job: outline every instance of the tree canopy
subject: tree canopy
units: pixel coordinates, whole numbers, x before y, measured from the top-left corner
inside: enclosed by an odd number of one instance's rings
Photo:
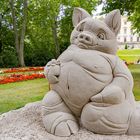
[[[81,7],[85,9],[90,12],[94,9],[98,2],[97,0],[40,0],[1,0],[0,3],[0,67],[9,67],[29,65],[32,66],[41,65],[45,65],[49,60],[53,58],[57,58],[61,52],[65,50],[69,45],[69,40],[71,32],[73,28],[72,23],[72,12],[75,7]]]

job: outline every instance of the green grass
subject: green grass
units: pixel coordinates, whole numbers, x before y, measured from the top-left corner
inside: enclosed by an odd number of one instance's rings
[[[6,112],[10,110],[17,109],[22,107],[27,103],[37,101],[42,99],[45,94],[48,90],[48,84],[47,80],[43,78],[44,79],[39,79],[31,80],[20,82],[12,83],[1,85],[0,86],[0,113]]]
[[[119,50],[117,53],[117,54],[121,59],[126,61],[130,63],[131,62],[137,62],[138,59],[140,59],[140,49],[134,49],[130,50]]]
[[[134,86],[133,91],[135,98],[137,101],[140,100],[140,65],[130,65],[129,68],[130,69],[134,79]]]
[[[120,55],[139,55],[140,57],[140,49],[129,49],[131,50],[126,49],[124,50],[119,50],[117,54]]]
[[[123,60],[124,60],[129,63],[133,63],[137,62],[137,61],[140,57],[140,56],[128,56],[122,55],[124,56],[118,56]]]

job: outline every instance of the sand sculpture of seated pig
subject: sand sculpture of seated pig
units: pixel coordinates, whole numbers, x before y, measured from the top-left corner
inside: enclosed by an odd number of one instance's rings
[[[116,55],[117,49],[117,43],[116,36],[120,30],[121,24],[121,16],[119,10],[115,10],[111,12],[107,15],[103,21],[97,19],[93,19],[84,9],[80,8],[75,8],[73,14],[73,24],[75,28],[72,32],[70,42],[71,40],[71,45],[61,54],[57,60],[54,59],[47,64],[45,68],[45,73],[48,80],[51,86],[51,90],[46,94],[42,102],[42,108],[43,122],[46,129],[49,133],[59,136],[69,136],[75,133],[79,130],[79,121],[82,126],[91,131],[95,133],[102,134],[128,134],[132,135],[136,134],[140,134],[140,114],[139,107],[136,105],[132,91],[133,85],[133,80],[132,76],[127,67]]]

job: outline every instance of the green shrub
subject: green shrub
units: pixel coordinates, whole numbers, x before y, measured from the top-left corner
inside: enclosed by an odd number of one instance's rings
[[[27,47],[26,45],[24,53],[25,62],[26,66],[45,66],[47,62],[51,60],[53,57],[54,59],[54,54],[50,51],[52,50],[48,50],[48,48],[46,46],[42,47],[44,46],[39,47],[35,47],[31,48],[33,47]]]
[[[125,45],[125,49],[128,49],[129,46],[126,44]]]
[[[5,68],[10,67],[18,67],[19,65],[18,64],[18,60],[17,55],[15,49],[11,47],[8,47],[4,49],[0,54],[0,67],[7,67]]]

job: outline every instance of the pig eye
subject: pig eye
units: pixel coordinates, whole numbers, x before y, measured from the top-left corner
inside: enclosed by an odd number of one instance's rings
[[[99,38],[103,40],[105,39],[105,34],[103,33],[101,33],[97,35],[98,37]]]
[[[84,29],[84,25],[85,23],[84,22],[80,24],[76,29],[78,32],[82,32]]]
[[[82,32],[84,30],[80,27],[76,29],[78,30],[76,31]]]

